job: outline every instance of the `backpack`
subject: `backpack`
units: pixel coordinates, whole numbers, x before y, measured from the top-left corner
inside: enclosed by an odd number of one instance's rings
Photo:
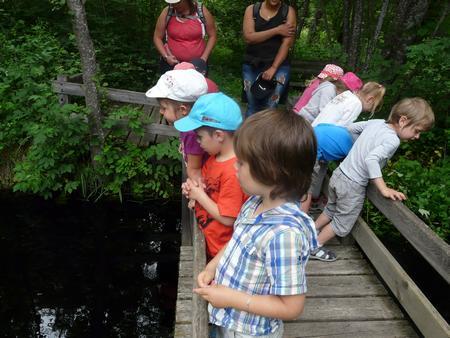
[[[201,0],[197,0],[199,1],[196,1],[196,14],[198,15],[193,15],[185,16],[182,18],[195,20],[196,19],[200,19],[202,27],[202,33],[203,37],[205,36],[206,32],[206,19],[204,15],[203,8],[203,4]],[[166,17],[165,24],[165,30],[166,42],[167,40],[167,27],[170,20],[173,16],[177,16],[174,9],[172,4],[169,4],[168,12]]]
[[[286,22],[289,10],[289,5],[283,2],[282,4],[281,11],[283,22]],[[254,4],[253,9],[253,19],[256,20],[256,18],[260,10],[262,3],[260,2],[258,2]]]

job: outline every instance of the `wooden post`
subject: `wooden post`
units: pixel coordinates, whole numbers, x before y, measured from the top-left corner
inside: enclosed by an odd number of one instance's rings
[[[60,105],[62,106],[69,103],[69,97],[68,95],[63,93],[59,93],[58,96],[58,100]],[[68,76],[66,75],[62,75],[62,74],[57,76],[57,81],[60,82],[67,82],[68,80]]]

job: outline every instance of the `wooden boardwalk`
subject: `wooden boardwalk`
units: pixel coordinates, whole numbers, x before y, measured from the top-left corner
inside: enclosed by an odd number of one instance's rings
[[[285,323],[285,337],[417,337],[416,333],[407,319],[378,278],[369,263],[364,259],[362,254],[354,244],[340,244],[335,240],[329,247],[336,252],[339,258],[336,262],[324,262],[312,260],[308,263],[307,272],[308,293],[304,312],[298,320]],[[193,255],[193,249],[189,246],[182,246],[180,252],[179,277],[175,333],[175,337],[191,337],[192,333],[191,318],[192,313]]]
[[[285,337],[417,337],[415,326],[423,337],[450,338],[450,325],[435,308],[366,224],[360,217],[351,234],[360,247],[348,241],[341,244],[336,240],[329,245],[338,254],[339,260],[331,263],[310,261],[307,268],[308,291],[305,309],[299,320],[285,323]],[[207,338],[208,334],[208,318],[205,301],[192,293],[194,278],[205,265],[204,239],[183,198],[182,211],[182,248],[181,246],[175,333],[175,337]],[[367,196],[370,201],[439,274],[450,286],[450,246],[441,239],[421,220],[399,201],[394,202],[384,198],[373,185],[368,185]],[[172,127],[164,124],[158,112],[158,101],[144,97],[146,93],[110,88],[104,88],[105,97],[115,102],[137,105],[143,107],[144,135],[136,135],[128,129],[127,139],[145,148],[149,143],[164,141],[168,137],[178,136],[178,132]],[[60,104],[69,103],[69,96],[84,96],[84,88],[79,76],[68,78],[62,75],[53,82],[53,91],[58,94]],[[412,320],[407,319],[394,300],[395,298]],[[371,263],[364,259],[361,250]],[[327,192],[326,183],[322,191]],[[127,126],[127,121],[123,121],[123,125]],[[378,277],[383,278],[383,284]]]

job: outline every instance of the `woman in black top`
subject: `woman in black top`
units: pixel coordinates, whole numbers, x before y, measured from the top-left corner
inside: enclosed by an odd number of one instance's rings
[[[244,58],[243,71],[244,90],[246,94],[248,102],[248,106],[246,116],[249,116],[256,112],[269,107],[276,107],[280,98],[284,91],[289,80],[290,72],[290,66],[288,58],[289,49],[293,44],[296,31],[296,17],[295,10],[281,0],[265,0],[265,1],[248,6],[244,14],[243,27],[243,34],[247,45]],[[262,78],[266,80],[276,79],[278,83],[273,93],[265,99],[259,100],[254,97],[250,90],[251,86],[261,72]]]

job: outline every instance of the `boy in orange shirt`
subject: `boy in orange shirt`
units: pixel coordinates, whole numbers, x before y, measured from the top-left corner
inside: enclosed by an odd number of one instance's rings
[[[202,167],[202,182],[189,179],[182,185],[183,194],[188,198],[196,201],[195,214],[199,225],[205,236],[208,259],[212,259],[230,239],[232,235],[234,222],[246,197],[242,191],[237,178],[235,166],[236,158],[233,147],[233,135],[242,122],[242,116],[240,108],[234,100],[222,93],[214,93],[201,96],[194,105],[189,115],[175,122],[174,127],[183,133],[195,129],[200,146],[211,155]]]

